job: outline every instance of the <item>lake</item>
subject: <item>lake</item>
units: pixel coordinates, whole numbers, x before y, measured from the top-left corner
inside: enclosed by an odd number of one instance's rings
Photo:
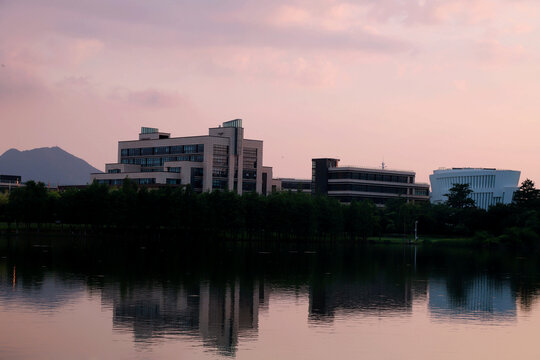
[[[216,242],[187,245],[167,240],[63,239],[37,238],[0,238],[0,359],[359,359],[537,359],[540,355],[540,349],[536,343],[540,329],[540,257],[528,254],[500,251],[392,245],[286,244],[237,244]]]

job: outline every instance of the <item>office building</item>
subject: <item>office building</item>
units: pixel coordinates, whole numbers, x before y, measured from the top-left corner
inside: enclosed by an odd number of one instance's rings
[[[347,166],[343,167],[338,166],[339,159],[326,158],[312,159],[312,181],[311,188],[313,194],[323,194],[335,198],[344,203],[349,203],[354,200],[370,200],[380,206],[384,205],[388,200],[401,198],[409,202],[424,202],[429,200],[429,184],[415,183],[415,172],[384,169],[364,168]]]
[[[217,190],[226,190],[235,191],[240,194],[244,192],[256,192],[264,195],[271,191],[272,168],[263,166],[263,141],[244,138],[244,131],[241,119],[224,122],[222,126],[210,128],[207,136],[171,137],[170,133],[161,132],[155,128],[142,127],[138,140],[122,141],[118,142],[118,163],[106,164],[106,173],[92,174],[90,180],[109,185],[121,185],[124,179],[128,178],[141,185],[167,184],[172,185],[189,185],[197,192]]]
[[[447,195],[454,184],[468,184],[472,192],[470,196],[475,202],[475,204],[478,208],[487,209],[491,206],[499,203],[508,204],[512,202],[514,192],[518,190],[518,186],[520,175],[520,171],[504,170],[498,170],[491,168],[454,168],[436,170],[430,176],[431,190],[431,203],[444,203],[447,199]]]

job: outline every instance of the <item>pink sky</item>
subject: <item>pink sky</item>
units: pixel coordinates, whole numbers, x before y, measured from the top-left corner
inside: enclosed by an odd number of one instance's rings
[[[312,157],[339,157],[343,164],[376,167],[384,160],[390,168],[416,170],[418,180],[426,182],[431,171],[440,167],[465,166],[506,168],[522,171],[521,181],[528,177],[540,184],[540,100],[540,3],[536,0],[358,0],[351,2],[329,0],[185,1],[90,0],[0,1],[0,154],[12,147],[22,150],[57,145],[103,170],[105,162],[116,162],[118,140],[135,139],[141,126],[157,127],[176,136],[207,134],[207,128],[235,118],[243,118],[247,137],[265,140],[264,164],[274,167],[274,176],[310,178]]]

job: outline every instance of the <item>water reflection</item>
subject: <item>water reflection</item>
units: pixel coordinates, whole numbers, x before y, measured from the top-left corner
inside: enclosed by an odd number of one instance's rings
[[[102,300],[105,306],[113,307],[113,327],[117,330],[128,330],[132,332],[136,342],[148,342],[167,335],[182,334],[199,337],[205,345],[217,349],[223,354],[229,355],[234,354],[240,338],[257,336],[259,307],[265,300],[263,287],[259,287],[258,281],[234,281],[223,283],[217,283],[209,281],[202,281],[196,286],[188,286],[181,284],[172,287],[168,284],[141,284],[125,290],[118,284],[105,284],[102,289]]]
[[[129,248],[101,250],[61,245],[56,251],[44,252],[38,247],[3,243],[0,249],[0,311],[19,311],[24,308],[31,308],[38,312],[58,311],[82,296],[99,297],[103,308],[112,310],[111,326],[114,332],[129,334],[137,344],[154,344],[174,338],[190,338],[199,342],[205,347],[226,356],[235,356],[241,343],[258,340],[260,315],[271,307],[270,300],[293,289],[298,297],[306,300],[308,311],[306,321],[311,324],[333,325],[338,314],[385,317],[411,317],[417,307],[426,309],[433,321],[450,321],[463,320],[474,323],[502,323],[515,321],[519,304],[526,311],[538,296],[538,259],[525,259],[504,254],[476,254],[471,252],[428,249],[413,251],[408,247],[391,247],[317,248],[311,251],[291,251],[287,249],[272,249],[262,252],[256,247],[231,247],[210,252],[207,248],[190,249],[182,248],[165,256],[162,244],[136,249]]]
[[[510,281],[498,281],[486,275],[481,275],[464,282],[461,287],[459,296],[453,295],[449,293],[449,287],[446,279],[442,278],[431,278],[429,282],[429,308],[433,316],[438,319],[456,318],[470,320],[510,321],[516,318],[516,299],[512,292]]]
[[[76,279],[61,277],[54,273],[44,270],[39,274],[29,275],[20,271],[18,278],[16,266],[7,267],[6,261],[0,261],[0,303],[7,308],[14,307],[23,307],[35,309],[44,312],[50,312],[60,307],[65,306],[84,293],[84,284]]]

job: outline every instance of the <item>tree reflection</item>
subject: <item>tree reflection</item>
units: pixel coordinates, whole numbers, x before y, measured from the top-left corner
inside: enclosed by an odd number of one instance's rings
[[[228,244],[187,247],[162,241],[150,241],[139,244],[121,241],[86,242],[37,240],[9,242],[0,239],[0,303],[23,302],[40,310],[54,311],[64,303],[84,292],[100,296],[103,307],[112,309],[112,327],[114,331],[130,333],[137,344],[151,344],[173,336],[185,336],[200,340],[203,345],[224,355],[234,355],[242,341],[258,337],[260,312],[268,310],[273,297],[281,297],[295,289],[296,295],[308,301],[307,321],[314,324],[333,324],[340,314],[364,316],[409,316],[416,306],[426,306],[434,321],[464,320],[473,321],[515,321],[517,305],[527,311],[538,298],[540,261],[536,258],[496,252],[474,252],[469,250],[400,246],[362,246],[271,244]],[[11,284],[16,267],[16,285]]]

